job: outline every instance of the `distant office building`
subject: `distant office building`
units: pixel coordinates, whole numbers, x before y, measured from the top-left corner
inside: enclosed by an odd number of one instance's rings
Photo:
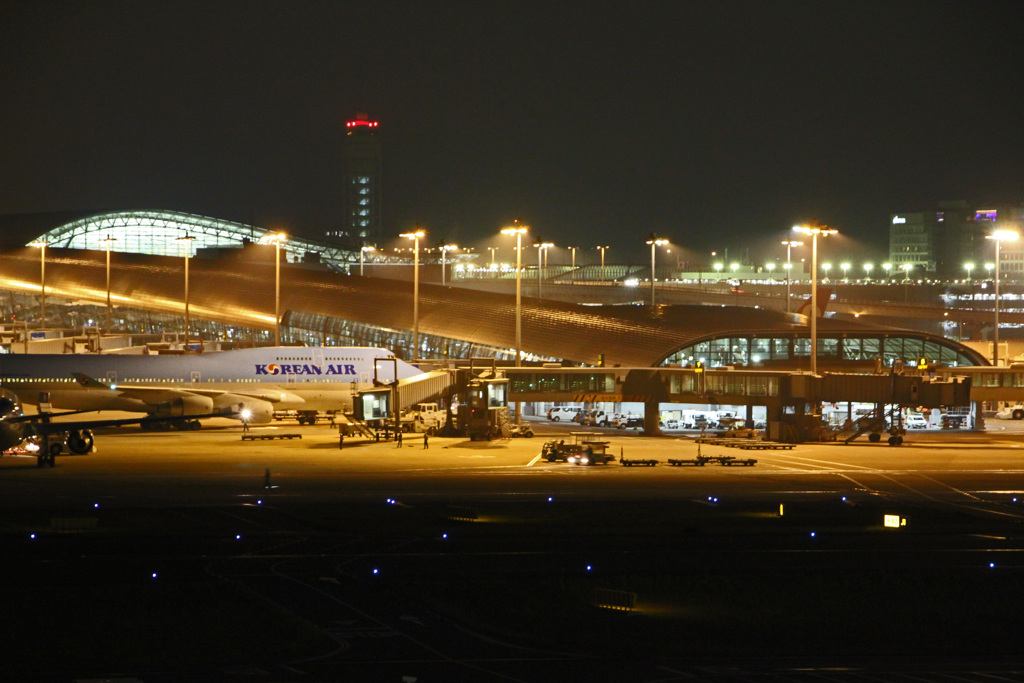
[[[976,204],[965,201],[948,201],[939,203],[934,211],[899,213],[890,214],[890,260],[894,277],[898,277],[906,264],[911,267],[911,277],[918,276],[936,277],[942,279],[984,278],[993,275],[995,254],[993,242],[986,237],[998,229],[1011,229],[1023,233],[1019,242],[1004,242],[1001,246],[1000,271],[1005,279],[1020,280],[1024,275],[1024,206],[1017,205]]]
[[[935,252],[933,240],[934,232],[933,228],[926,220],[926,214],[921,212],[890,214],[890,260],[894,274],[900,272],[908,265],[913,269],[923,269],[927,271],[934,271],[936,266]]]
[[[328,238],[342,241],[348,248],[357,248],[365,244],[375,244],[381,240],[381,150],[377,136],[378,122],[369,120],[367,114],[358,114],[355,119],[346,123],[346,134],[343,152],[344,161],[342,214],[342,225],[328,232]]]

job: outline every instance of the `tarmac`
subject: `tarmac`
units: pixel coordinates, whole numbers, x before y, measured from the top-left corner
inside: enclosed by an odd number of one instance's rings
[[[38,468],[33,457],[0,458],[0,553],[8,624],[6,675],[25,680],[64,680],[127,676],[142,680],[276,680],[444,681],[633,680],[849,681],[915,679],[1024,680],[1018,640],[1024,568],[1024,462],[1024,431],[1015,423],[991,423],[988,432],[911,432],[901,448],[878,444],[804,444],[785,451],[743,451],[695,441],[695,433],[648,437],[626,430],[602,431],[615,458],[658,460],[652,467],[550,463],[538,458],[543,443],[580,428],[535,421],[536,438],[471,442],[460,438],[404,436],[402,445],[339,437],[330,427],[279,423],[250,430],[250,435],[302,437],[243,441],[241,430],[225,421],[196,432],[145,433],[132,428],[97,432],[94,454],[60,457],[55,468]],[[754,466],[668,466],[667,460],[697,456],[754,457]],[[629,604],[627,610],[601,607],[608,598]]]

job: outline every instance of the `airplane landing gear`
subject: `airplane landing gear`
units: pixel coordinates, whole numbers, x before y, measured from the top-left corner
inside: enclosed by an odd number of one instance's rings
[[[37,457],[37,467],[54,467],[56,456],[61,453],[62,447],[60,443],[44,443]]]

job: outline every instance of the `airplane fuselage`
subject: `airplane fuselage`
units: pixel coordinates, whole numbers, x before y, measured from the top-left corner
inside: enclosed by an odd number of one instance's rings
[[[350,410],[354,393],[372,386],[375,379],[388,382],[421,374],[418,369],[396,358],[386,349],[363,347],[273,347],[184,355],[96,355],[90,354],[0,355],[0,383],[27,404],[38,404],[42,393],[52,407],[61,409],[130,411],[154,414],[204,414],[216,409],[244,403],[267,404],[274,410],[300,410],[307,411]]]

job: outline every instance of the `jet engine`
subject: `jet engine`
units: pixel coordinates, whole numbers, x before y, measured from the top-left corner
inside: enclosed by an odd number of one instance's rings
[[[65,442],[65,444],[70,452],[77,455],[83,455],[88,453],[92,450],[94,443],[94,438],[92,432],[86,429],[73,430],[68,433]]]
[[[156,410],[152,415],[156,417],[176,417],[196,415],[208,415],[214,412],[214,402],[210,397],[196,395],[175,398],[171,400],[157,405]]]
[[[244,421],[250,424],[267,424],[272,422],[274,410],[272,403],[263,400],[232,394],[225,394],[217,397],[215,404],[217,410],[232,414],[230,416]]]

